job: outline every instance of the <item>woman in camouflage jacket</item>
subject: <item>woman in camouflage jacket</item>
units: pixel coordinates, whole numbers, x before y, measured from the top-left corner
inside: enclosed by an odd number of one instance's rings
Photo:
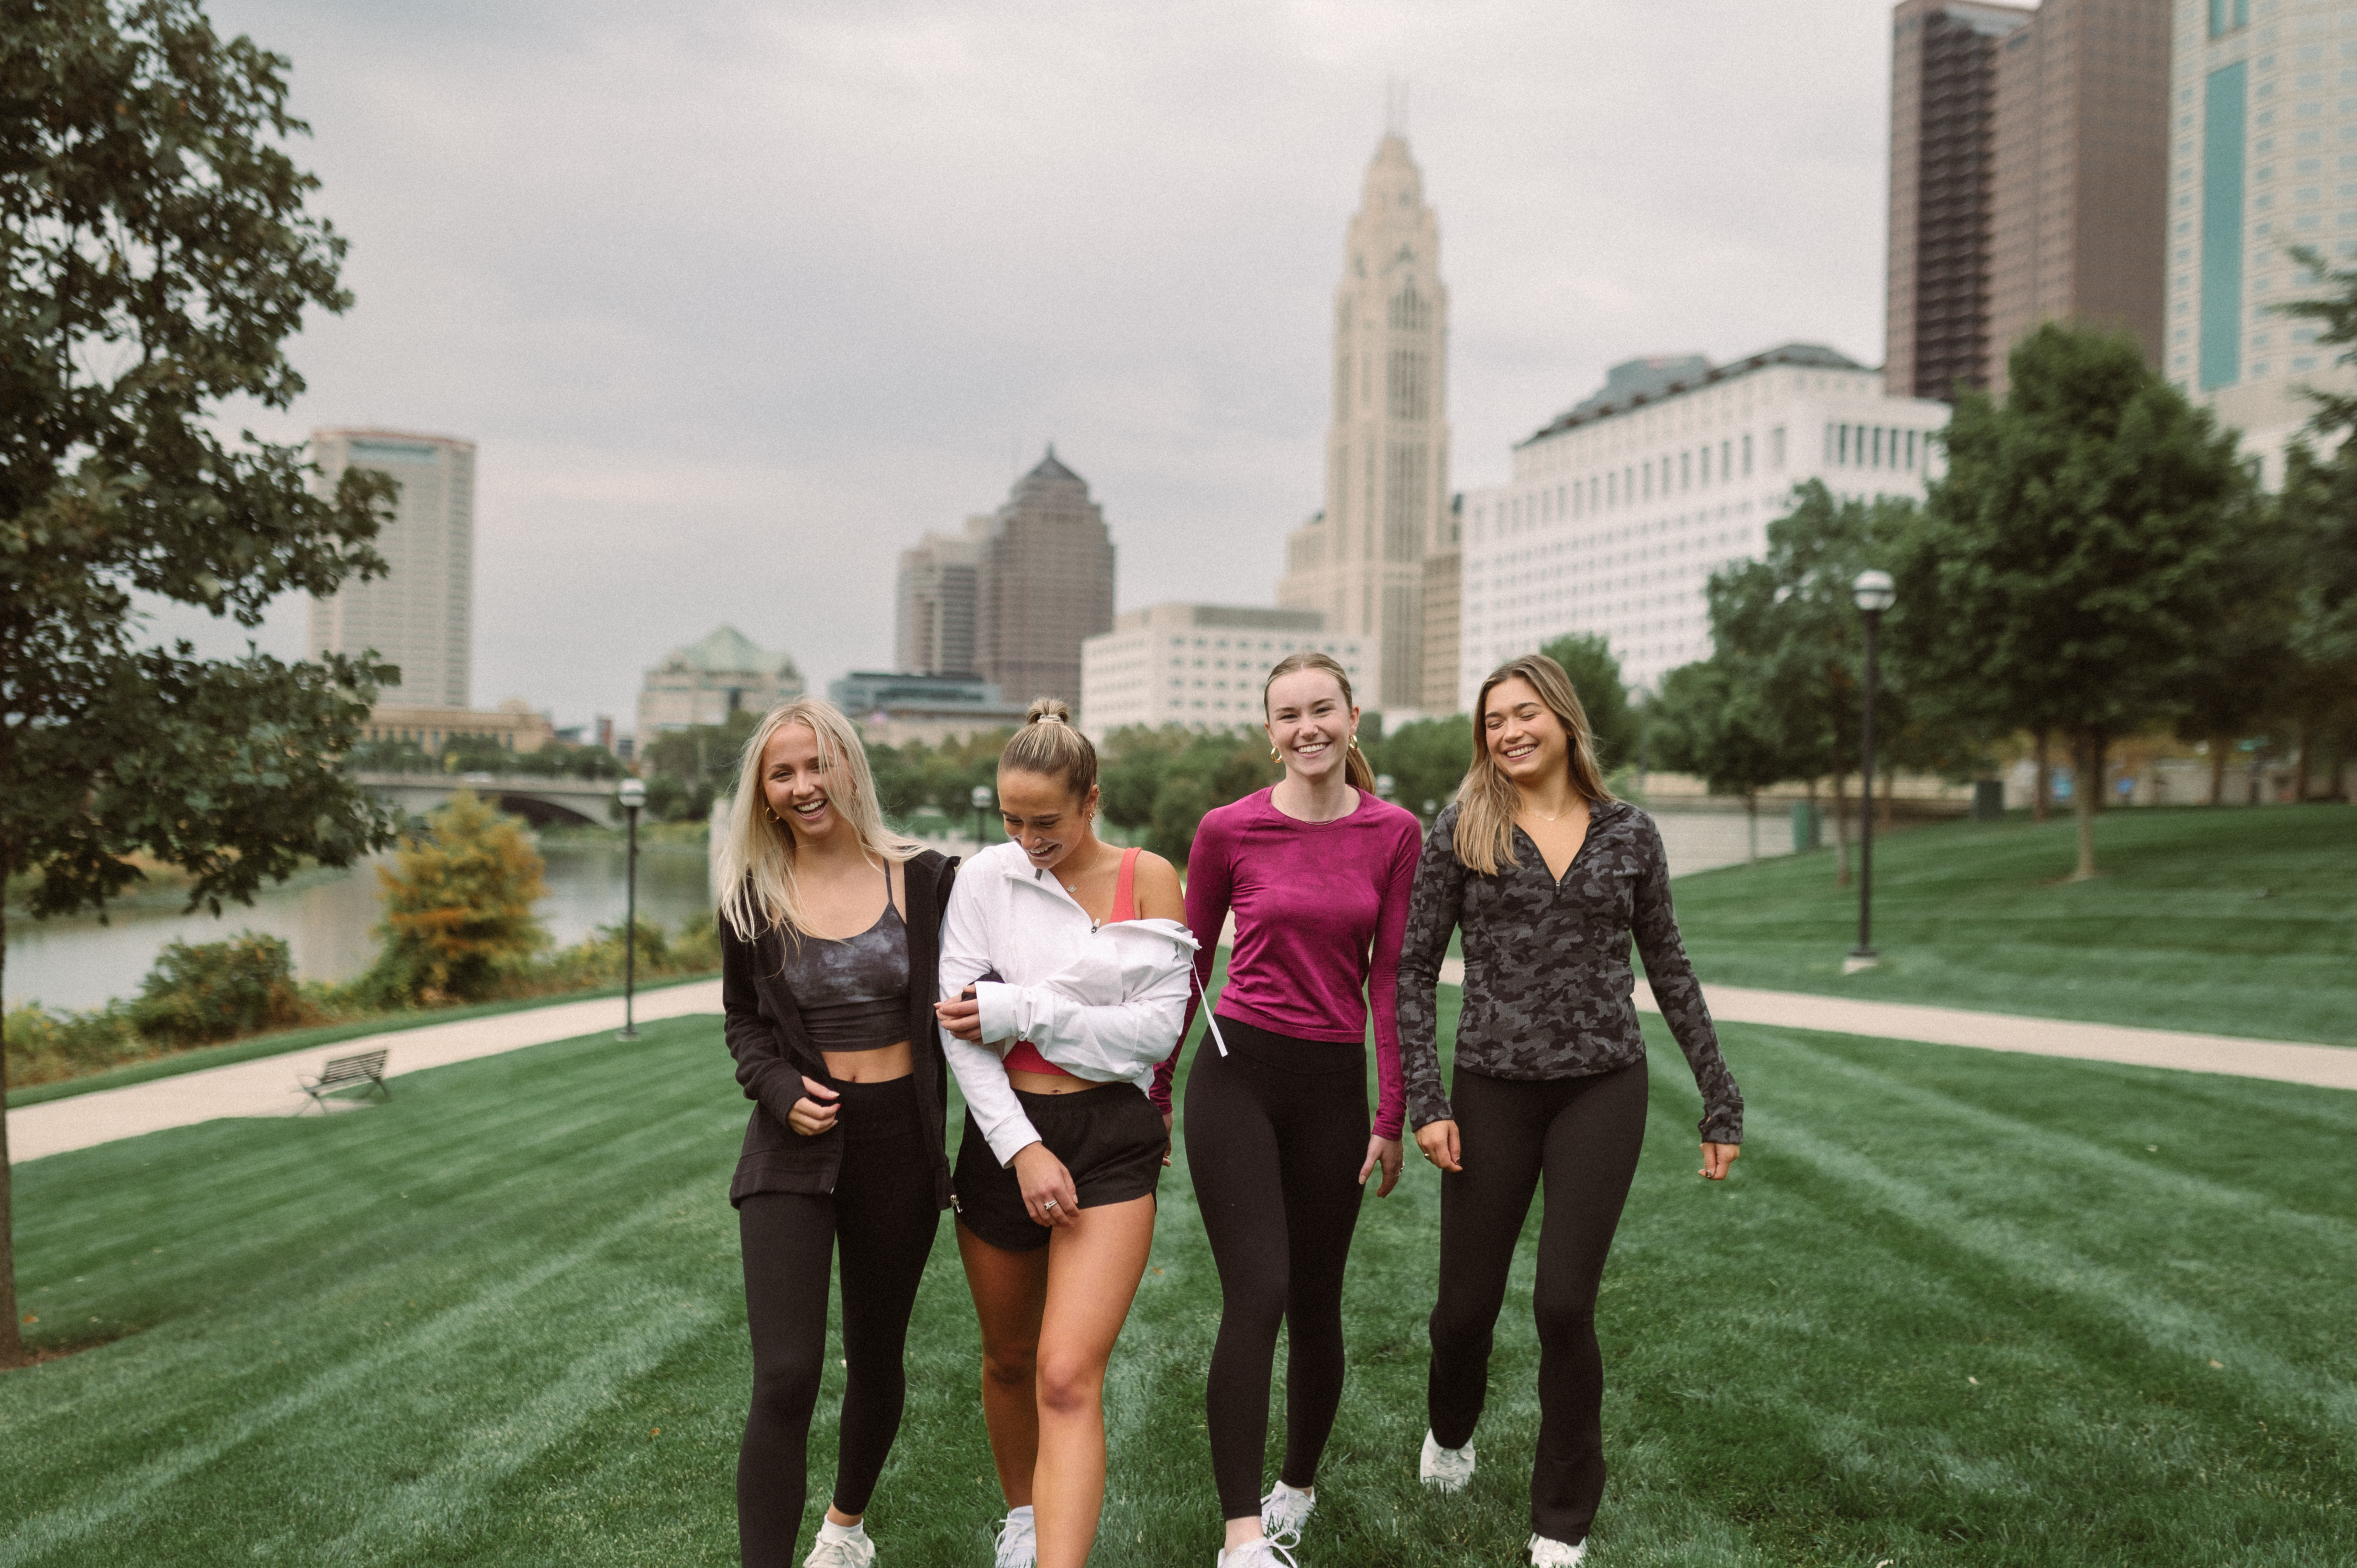
[[[1539,1181],[1547,1187],[1533,1305],[1540,1341],[1541,1428],[1533,1468],[1531,1561],[1536,1568],[1576,1565],[1604,1488],[1600,1425],[1602,1368],[1593,1318],[1600,1275],[1642,1144],[1647,1093],[1644,1049],[1632,1003],[1631,940],[1703,1094],[1703,1176],[1722,1180],[1739,1150],[1742,1107],[1677,930],[1661,838],[1651,818],[1606,789],[1582,706],[1559,664],[1536,654],[1505,663],[1480,688],[1473,762],[1456,800],[1433,826],[1420,860],[1401,960],[1397,1010],[1409,1115],[1420,1150],[1443,1172],[1439,1298],[1430,1320],[1429,1423],[1420,1470],[1427,1482],[1454,1491],[1470,1479],[1491,1339],[1518,1238]],[[1436,985],[1452,930],[1462,928],[1465,975],[1451,1097],[1443,1093],[1436,1044]]]

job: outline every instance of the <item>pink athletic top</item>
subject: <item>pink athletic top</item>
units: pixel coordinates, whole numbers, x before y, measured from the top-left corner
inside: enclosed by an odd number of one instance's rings
[[[1208,987],[1216,949],[1231,909],[1236,918],[1234,946],[1216,1011],[1268,1032],[1304,1040],[1363,1043],[1372,1010],[1379,1083],[1374,1133],[1394,1139],[1402,1134],[1405,1100],[1395,1009],[1398,961],[1424,833],[1415,815],[1364,790],[1354,812],[1330,822],[1302,822],[1276,810],[1266,789],[1204,815],[1189,854],[1186,900],[1189,925],[1201,946],[1196,961],[1199,983]],[[1153,1094],[1158,1109],[1167,1109],[1175,1054],[1157,1073]]]
[[[1105,925],[1136,918],[1134,885],[1135,869],[1140,850],[1134,847],[1125,850],[1119,865],[1113,904]],[[1077,1076],[1045,1058],[1028,1041],[1017,1041],[1002,1058],[1006,1070],[1069,1076]]]

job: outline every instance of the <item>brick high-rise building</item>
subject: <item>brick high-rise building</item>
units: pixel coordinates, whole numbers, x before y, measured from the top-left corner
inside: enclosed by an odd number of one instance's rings
[[[2032,13],[2019,7],[1942,0],[1903,0],[1893,11],[1885,377],[1891,396],[1948,399],[1957,385],[1986,387],[1990,340],[1997,49],[2006,38],[2029,25]]]
[[[1447,291],[1439,277],[1437,215],[1425,199],[1421,177],[1396,117],[1365,174],[1361,208],[1348,227],[1342,279],[1335,291],[1332,349],[1332,417],[1326,444],[1325,508],[1287,538],[1287,570],[1276,591],[1280,606],[1319,611],[1329,632],[1365,639],[1375,667],[1359,699],[1367,708],[1415,710],[1426,703],[1422,605],[1427,554],[1448,549],[1449,431],[1447,420]],[[1453,691],[1428,697],[1447,704]]]
[[[1017,482],[1007,501],[975,532],[982,540],[974,636],[978,672],[999,686],[1009,702],[1023,703],[1043,696],[1060,698],[1078,714],[1082,701],[1082,644],[1114,626],[1115,553],[1100,505],[1091,499],[1086,482],[1057,458],[1051,446],[1041,462]]]
[[[2044,0],[2028,25],[2005,37],[1996,48],[1994,226],[1986,385],[2001,397],[2007,387],[2006,360],[2011,347],[2049,318],[2125,330],[2143,347],[2148,364],[2161,366],[2171,0]]]

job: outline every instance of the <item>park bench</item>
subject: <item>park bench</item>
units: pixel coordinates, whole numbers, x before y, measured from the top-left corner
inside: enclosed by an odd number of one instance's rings
[[[298,1078],[298,1082],[312,1102],[326,1112],[328,1096],[358,1088],[364,1093],[371,1088],[389,1099],[391,1094],[385,1080],[386,1049],[381,1049],[328,1060],[316,1079]]]

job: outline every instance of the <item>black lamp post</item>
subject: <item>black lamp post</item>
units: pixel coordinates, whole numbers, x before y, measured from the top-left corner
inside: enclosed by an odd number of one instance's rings
[[[1871,943],[1872,852],[1874,819],[1874,711],[1878,680],[1877,634],[1880,617],[1895,601],[1894,581],[1887,572],[1871,569],[1859,573],[1853,584],[1854,601],[1864,616],[1864,661],[1860,770],[1863,800],[1861,823],[1859,928],[1857,945],[1844,963],[1845,973],[1875,966],[1878,959]]]
[[[617,1038],[634,1041],[640,1037],[634,1024],[635,959],[635,882],[637,857],[636,832],[640,812],[646,800],[646,786],[640,779],[630,778],[622,780],[617,790],[617,800],[626,811],[628,832],[626,875],[625,1025]]]
[[[974,841],[977,853],[984,847],[983,822],[984,814],[989,810],[993,800],[993,790],[986,785],[975,785],[971,791],[970,800],[974,812]]]

